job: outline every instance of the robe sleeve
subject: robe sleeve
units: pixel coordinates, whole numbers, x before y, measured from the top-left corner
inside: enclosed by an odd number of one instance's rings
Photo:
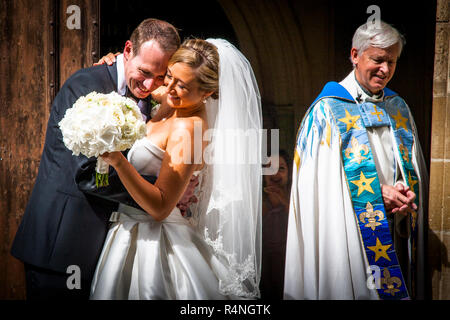
[[[426,220],[428,216],[429,178],[428,171],[418,136],[418,132],[412,115],[409,109],[409,118],[413,132],[414,138],[414,143],[412,153],[412,163],[419,181],[419,204],[417,212],[417,219],[418,233],[417,244],[416,273],[417,277],[416,282],[416,299],[425,299],[425,294],[426,290],[425,286],[427,273],[426,264],[427,259],[425,246],[427,237]]]

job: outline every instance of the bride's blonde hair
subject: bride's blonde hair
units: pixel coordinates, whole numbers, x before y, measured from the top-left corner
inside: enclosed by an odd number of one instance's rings
[[[217,100],[219,92],[219,55],[217,49],[213,44],[201,39],[189,39],[184,41],[178,50],[174,53],[169,61],[169,65],[172,65],[176,63],[184,63],[191,67],[194,71],[201,90],[209,92],[213,91],[212,97]]]

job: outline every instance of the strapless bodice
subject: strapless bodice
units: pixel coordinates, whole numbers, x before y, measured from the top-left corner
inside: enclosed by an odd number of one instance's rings
[[[162,161],[165,151],[157,146],[152,141],[145,137],[136,141],[128,153],[128,159],[130,163],[134,166],[139,173],[143,175],[158,176],[161,167]]]

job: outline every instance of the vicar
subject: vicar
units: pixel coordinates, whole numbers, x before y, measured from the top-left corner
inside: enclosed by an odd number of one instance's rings
[[[306,113],[298,133],[295,156],[288,229],[284,295],[285,299],[400,299],[423,298],[424,288],[424,222],[423,203],[427,196],[427,173],[413,118],[405,101],[397,93],[385,87],[394,75],[397,62],[405,42],[403,36],[392,26],[379,20],[377,24],[362,24],[354,34],[350,56],[354,69],[342,82],[329,82]]]
[[[176,29],[169,23],[155,19],[145,19],[133,32],[116,64],[109,66],[103,65],[79,70],[68,79],[58,93],[53,103],[46,133],[46,138],[37,178],[23,218],[18,230],[10,254],[24,262],[28,299],[88,298],[91,281],[103,244],[108,228],[108,222],[111,212],[117,208],[117,203],[109,200],[114,198],[115,202],[124,195],[115,193],[114,184],[99,193],[108,201],[104,201],[97,195],[93,196],[84,192],[89,190],[89,179],[83,180],[91,175],[96,159],[82,156],[76,157],[65,147],[58,124],[65,114],[78,98],[91,92],[108,93],[115,91],[136,99],[144,115],[149,113],[151,92],[163,84],[169,58],[176,51],[180,44],[180,39]],[[80,285],[73,278],[79,271]],[[96,192],[95,187],[91,194]]]

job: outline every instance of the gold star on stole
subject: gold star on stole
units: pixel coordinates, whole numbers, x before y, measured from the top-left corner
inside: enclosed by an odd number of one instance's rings
[[[404,128],[407,132],[408,130],[406,124],[406,123],[408,120],[407,118],[403,117],[399,110],[398,109],[397,115],[391,117],[395,120],[396,124],[396,129],[398,129],[400,127]]]
[[[361,164],[362,160],[366,159],[368,158],[362,155],[366,155],[369,153],[369,149],[367,145],[362,144],[362,145],[359,144],[357,139],[354,137],[352,137],[351,142],[351,148],[347,148],[345,151],[345,157],[349,159],[350,159],[350,155],[353,154],[353,157],[350,162],[355,162],[359,164]]]
[[[358,186],[358,191],[357,196],[359,196],[363,191],[367,191],[373,194],[374,194],[374,192],[371,186],[371,183],[375,180],[375,176],[374,178],[366,178],[363,172],[361,170],[360,179],[360,180],[351,181],[351,183],[352,183]]]
[[[347,109],[345,109],[345,111],[346,117],[338,119],[340,121],[347,124],[346,132],[348,132],[351,128],[358,129],[360,128],[357,125],[357,121],[360,117],[359,115],[353,116],[349,113]]]
[[[418,180],[413,180],[411,176],[411,172],[408,172],[408,183],[410,187],[411,190],[415,190],[413,188],[418,182]]]
[[[380,257],[382,257],[390,261],[391,261],[387,253],[387,250],[392,246],[391,244],[387,245],[383,245],[379,239],[377,238],[375,246],[368,246],[367,248],[375,253],[375,262],[377,262]]]

